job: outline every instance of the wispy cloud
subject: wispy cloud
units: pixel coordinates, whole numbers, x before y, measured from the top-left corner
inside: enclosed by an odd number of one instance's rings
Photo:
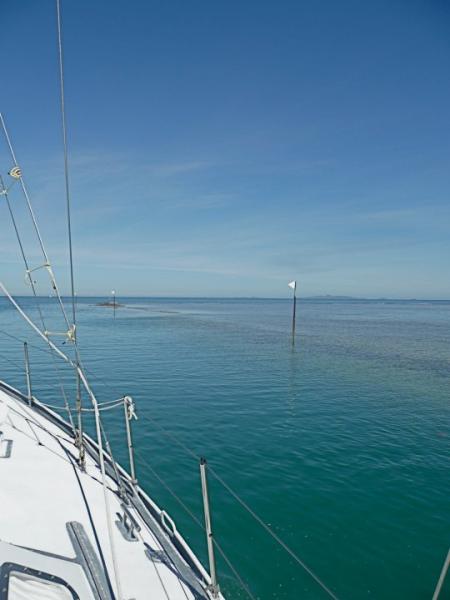
[[[156,162],[148,164],[144,164],[142,167],[142,171],[152,176],[161,177],[168,177],[205,170],[215,166],[214,162],[209,161],[195,160],[197,161],[192,161],[160,163]]]

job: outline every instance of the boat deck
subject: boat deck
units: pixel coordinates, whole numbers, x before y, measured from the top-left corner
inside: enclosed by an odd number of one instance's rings
[[[107,494],[111,514],[110,527],[116,559],[116,569],[113,562],[100,468],[95,456],[90,452],[86,454],[86,467],[84,471],[77,464],[78,452],[69,428],[60,426],[57,416],[41,406],[30,407],[3,384],[0,389],[0,564],[2,578],[12,569],[16,576],[10,578],[10,587],[15,592],[6,598],[78,598],[82,600],[140,600],[146,598],[166,600],[207,599],[211,598],[204,575],[184,558],[177,549],[172,536],[148,509],[144,496],[137,493],[129,482],[127,488],[128,501],[120,496],[117,483],[111,471],[107,476]],[[39,586],[46,585],[45,581],[54,583],[54,595],[40,595]],[[30,584],[35,589],[34,596],[29,593]],[[23,573],[33,575],[25,582]],[[64,584],[57,585],[60,578]]]

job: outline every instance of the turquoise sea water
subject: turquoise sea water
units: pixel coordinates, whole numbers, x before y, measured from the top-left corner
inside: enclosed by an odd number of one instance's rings
[[[449,388],[450,362],[450,302],[309,300],[299,301],[296,344],[289,339],[291,302],[282,300],[124,299],[114,321],[111,309],[94,306],[100,299],[78,299],[79,338],[85,364],[100,400],[109,400],[127,393],[135,397],[139,419],[134,425],[139,482],[159,504],[168,510],[195,551],[206,561],[205,541],[202,532],[149,470],[153,468],[198,517],[202,518],[198,465],[149,419],[166,427],[195,452],[206,456],[212,466],[327,584],[339,598],[430,599],[450,542]],[[325,593],[267,535],[216,481],[210,480],[215,535],[257,598],[286,600],[325,598]],[[33,346],[30,350],[35,395],[47,402],[60,402],[54,369],[47,355]],[[22,350],[19,343],[0,332],[0,378],[24,389]],[[3,298],[0,302],[0,329],[44,348]],[[127,465],[122,411],[104,413],[115,458]],[[222,560],[218,557],[221,586],[230,599],[247,597],[238,588]],[[42,300],[50,329],[62,329],[53,300]],[[31,298],[23,298],[20,302],[37,319]]]

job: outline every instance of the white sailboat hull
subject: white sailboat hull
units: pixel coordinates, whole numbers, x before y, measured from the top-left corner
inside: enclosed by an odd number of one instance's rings
[[[207,600],[213,597],[209,589],[209,576],[176,529],[172,521],[130,478],[120,466],[116,466],[121,482],[119,487],[111,458],[105,454],[107,469],[107,493],[112,519],[109,535],[108,525],[96,443],[86,435],[86,466],[84,470],[77,465],[78,451],[70,425],[36,400],[31,407],[20,392],[0,382],[0,565],[2,582],[10,586],[9,600],[48,598],[58,600],[145,600]]]

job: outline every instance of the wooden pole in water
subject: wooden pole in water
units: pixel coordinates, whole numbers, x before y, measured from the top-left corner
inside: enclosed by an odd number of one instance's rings
[[[294,279],[294,281],[292,281],[288,284],[291,289],[293,289],[293,304],[292,323],[292,336],[293,342],[295,338],[296,316],[296,287],[297,283]]]
[[[296,318],[296,295],[294,291],[293,305],[293,309],[292,326],[292,335],[295,336]]]
[[[113,302],[113,316],[115,320],[116,314],[116,301],[115,290],[112,290]]]

